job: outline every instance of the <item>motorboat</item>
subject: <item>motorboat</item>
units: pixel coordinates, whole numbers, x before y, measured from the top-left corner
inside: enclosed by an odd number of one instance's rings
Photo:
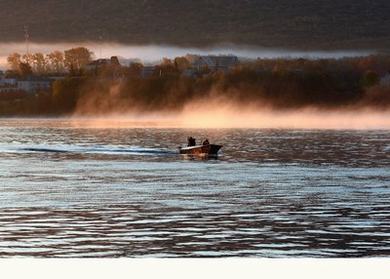
[[[217,156],[218,152],[222,147],[222,145],[210,144],[206,144],[204,145],[199,145],[183,147],[179,147],[179,150],[180,154],[194,155],[201,156]]]

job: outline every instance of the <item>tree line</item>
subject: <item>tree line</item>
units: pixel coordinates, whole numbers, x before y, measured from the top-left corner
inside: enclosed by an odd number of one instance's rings
[[[213,71],[206,68],[190,76],[183,74],[190,66],[184,56],[171,60],[166,58],[157,66],[154,73],[147,77],[141,77],[142,64],[134,63],[129,66],[106,67],[91,73],[80,71],[92,53],[83,51],[84,58],[71,58],[64,53],[64,66],[67,72],[66,78],[54,82],[52,92],[45,92],[13,100],[0,100],[0,115],[68,115],[76,113],[84,115],[135,112],[180,111],[192,102],[201,100],[208,101],[218,100],[239,105],[243,108],[247,106],[267,107],[276,110],[286,110],[308,108],[316,108],[330,110],[369,108],[379,110],[390,110],[390,84],[381,83],[381,79],[390,72],[390,56],[378,55],[338,59],[261,59],[242,61],[229,71]]]
[[[18,53],[13,53],[8,56],[7,60],[10,70],[8,71],[8,75],[22,76],[26,76],[34,74],[40,75],[51,74],[63,74],[67,72],[72,73],[80,73],[82,67],[91,62],[94,54],[89,49],[82,47],[79,47],[66,50],[64,52],[56,50],[48,54],[44,54],[39,52],[35,53],[29,53],[22,55]]]

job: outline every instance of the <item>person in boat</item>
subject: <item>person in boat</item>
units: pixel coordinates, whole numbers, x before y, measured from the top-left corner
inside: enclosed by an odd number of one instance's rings
[[[195,146],[196,144],[196,139],[192,137],[188,137],[188,146],[190,147],[191,146]]]
[[[206,139],[203,141],[203,145],[209,145],[209,141],[210,140]]]

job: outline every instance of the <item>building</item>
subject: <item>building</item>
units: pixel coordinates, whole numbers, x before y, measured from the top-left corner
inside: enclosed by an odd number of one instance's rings
[[[16,86],[17,82],[18,81],[14,78],[6,78],[3,72],[1,70],[0,73],[0,86]]]
[[[46,91],[51,90],[52,85],[53,81],[52,79],[39,77],[30,77],[25,79],[17,81],[17,89],[21,91],[24,91],[28,93],[36,93],[42,91]]]
[[[20,90],[15,86],[0,86],[0,93],[10,93],[17,92]]]
[[[17,79],[13,78],[0,78],[0,86],[16,86],[17,84]]]
[[[199,55],[187,55],[186,58],[190,63],[192,68],[193,68],[199,71],[206,68],[212,71],[227,71],[229,70],[238,64],[238,60],[237,56],[231,55],[218,55],[220,56],[212,55],[203,56]]]
[[[3,72],[1,70],[0,73],[0,93],[5,93],[17,91],[17,80],[14,78],[6,78]]]
[[[85,66],[84,67],[85,70],[91,72],[97,72],[97,71],[107,67],[120,67],[121,65],[119,62],[118,58],[115,56],[113,56],[109,59],[98,59],[91,62]]]
[[[141,72],[141,77],[144,78],[150,77],[154,75],[154,74],[157,69],[158,68],[154,65],[149,65],[151,66],[146,66],[142,67]]]
[[[33,94],[44,91],[47,92],[51,91],[53,82],[58,80],[66,78],[62,76],[48,77],[40,77],[32,76],[25,78],[20,79],[12,78],[6,78],[0,75],[0,93],[24,93]]]

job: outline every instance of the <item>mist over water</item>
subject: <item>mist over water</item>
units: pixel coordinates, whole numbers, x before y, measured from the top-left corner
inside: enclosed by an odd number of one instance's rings
[[[265,48],[254,46],[228,44],[212,46],[203,48],[187,47],[181,47],[170,45],[127,45],[115,43],[83,42],[78,43],[30,43],[28,46],[30,52],[37,52],[48,53],[55,50],[64,50],[79,46],[83,46],[88,48],[94,52],[96,58],[115,56],[127,59],[131,59],[138,58],[145,63],[151,63],[159,61],[164,57],[169,58],[173,58],[179,56],[183,56],[189,53],[194,54],[203,54],[201,55],[213,54],[217,55],[222,54],[233,54],[241,57],[254,59],[259,58],[297,58],[301,57],[308,58],[338,58],[347,57],[364,56],[375,53],[375,50],[337,50],[329,51],[315,50],[309,51]],[[21,42],[9,43],[0,43],[0,68],[6,68],[6,57],[12,52],[26,53],[26,44]]]
[[[120,128],[137,126],[154,127],[185,128],[271,128],[296,129],[390,129],[390,110],[388,106],[380,106],[368,102],[369,98],[363,98],[358,102],[348,105],[340,105],[335,101],[335,107],[331,108],[320,104],[308,106],[301,102],[294,100],[298,107],[292,108],[275,106],[271,98],[262,98],[254,94],[248,94],[244,91],[236,96],[227,97],[227,92],[213,89],[204,94],[195,95],[183,101],[183,94],[174,94],[180,91],[179,86],[174,85],[166,93],[156,92],[156,97],[144,102],[140,102],[137,93],[130,88],[121,90],[121,84],[115,84],[107,90],[96,89],[96,86],[84,88],[85,95],[79,99],[72,117],[78,125],[94,126],[102,128]],[[287,95],[283,97],[283,102],[288,103],[294,101]],[[159,106],[153,108],[149,105],[157,100],[161,101]],[[127,94],[127,99],[123,99],[122,93]],[[238,98],[245,94],[246,100]],[[386,104],[387,98],[381,103]],[[79,118],[85,121],[78,122]]]
[[[275,128],[300,129],[390,129],[390,112],[360,111],[329,111],[313,109],[307,109],[288,111],[278,111],[265,109],[261,110],[249,109],[231,106],[223,107],[214,107],[194,108],[196,109],[187,108],[183,114],[181,122],[183,126],[202,128]]]
[[[385,130],[390,129],[390,112],[359,111],[339,112],[335,112],[312,110],[292,111],[288,112],[284,111],[279,112],[270,110],[257,111],[251,110],[245,111],[228,108],[218,108],[206,107],[208,108],[186,109],[181,113],[163,113],[125,114],[121,115],[115,114],[110,114],[103,116],[74,116],[69,120],[74,122],[75,127],[94,128],[122,128],[145,127],[174,128],[265,128],[288,129],[327,129],[338,130],[342,129],[361,130]]]

